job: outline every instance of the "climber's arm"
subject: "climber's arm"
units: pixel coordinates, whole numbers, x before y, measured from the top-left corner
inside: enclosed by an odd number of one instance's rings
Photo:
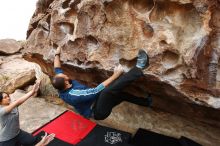
[[[54,62],[54,68],[61,68],[61,63],[60,58],[61,48],[62,47],[58,46],[56,52]]]
[[[107,87],[108,86],[115,80],[123,73],[123,67],[120,65],[115,67],[113,75],[104,81],[103,80],[102,85],[104,85],[104,87]]]
[[[12,102],[7,106],[4,107],[5,113],[9,113],[10,112],[16,107],[17,107],[22,104],[33,95],[39,90],[40,82],[41,81],[37,81],[37,83],[33,86],[32,90],[27,93],[23,96],[16,100]]]

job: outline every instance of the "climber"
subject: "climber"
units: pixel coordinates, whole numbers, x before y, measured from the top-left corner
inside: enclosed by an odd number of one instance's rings
[[[19,116],[18,107],[38,91],[40,82],[37,82],[33,87],[33,89],[23,96],[16,100],[11,102],[11,99],[9,95],[5,93],[0,93],[0,146],[21,146],[19,145],[28,146],[34,146],[32,145],[39,146],[43,146],[47,145],[50,141],[52,141],[55,135],[53,134],[47,135],[46,133],[45,135],[39,143],[37,138],[26,132],[20,129],[19,120]]]
[[[103,82],[94,88],[90,88],[82,84],[75,80],[71,80],[68,76],[64,74],[61,68],[60,56],[61,52],[61,47],[57,47],[54,62],[55,74],[56,74],[53,78],[52,83],[55,88],[59,91],[59,96],[67,103],[71,105],[82,115],[86,118],[90,118],[92,117],[97,120],[102,120],[108,117],[111,112],[113,107],[114,107],[123,101],[127,101],[136,104],[144,106],[150,106],[152,102],[151,95],[145,98],[141,97],[135,97],[132,95],[122,91],[125,87],[133,81],[143,76],[142,70],[149,66],[149,58],[147,54],[144,50],[139,50],[137,62],[135,67],[134,67],[128,72],[122,75],[123,71],[123,67],[120,65],[115,67],[113,75]]]

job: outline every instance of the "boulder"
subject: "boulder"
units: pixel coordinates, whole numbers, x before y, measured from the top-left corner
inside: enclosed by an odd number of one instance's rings
[[[36,78],[35,77],[35,71],[33,70],[31,70],[27,72],[26,71],[24,72],[19,72],[16,77],[8,81],[1,87],[4,92],[9,93],[13,93],[16,89],[24,87],[34,82]]]
[[[49,1],[39,1],[37,7],[42,10],[37,9],[30,22],[24,53],[29,53],[26,58],[40,64],[45,73],[53,75],[52,63],[55,49],[58,45],[63,46],[63,51],[61,58],[64,64],[64,69],[68,75],[88,83],[95,82],[96,84],[101,80],[108,77],[109,74],[118,63],[128,66],[132,66],[137,55],[138,49],[142,48],[150,55],[150,67],[144,71],[146,77],[137,85],[144,90],[150,92],[159,97],[166,97],[175,102],[184,102],[188,104],[196,104],[217,109],[220,109],[219,62],[219,14],[219,1],[215,0],[211,2],[209,1],[174,0],[166,1],[140,0],[136,1],[132,0],[121,1],[117,0],[106,1],[84,0],[86,1],[77,0],[53,1]],[[101,76],[97,74],[84,77],[91,72],[103,73]],[[166,105],[159,107],[163,109]]]
[[[1,91],[7,92],[8,93],[12,93],[18,88],[22,88],[34,82],[36,78],[35,75],[35,71],[33,67],[33,63],[30,63],[21,58],[21,55],[14,55],[16,56],[5,57],[3,58],[3,62],[0,66],[0,85]]]
[[[0,41],[0,56],[1,54],[5,55],[9,55],[14,54],[20,51],[21,47],[21,42],[15,41],[17,40],[9,39],[3,39],[1,40]]]

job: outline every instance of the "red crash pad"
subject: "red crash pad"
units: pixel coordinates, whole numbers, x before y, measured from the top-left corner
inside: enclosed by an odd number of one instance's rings
[[[76,144],[86,137],[90,132],[96,125],[97,124],[71,111],[66,111],[58,117],[53,120],[40,128],[33,133],[33,135],[36,135],[42,131],[44,131],[48,133],[53,133],[57,136],[55,137],[65,142],[72,144]]]

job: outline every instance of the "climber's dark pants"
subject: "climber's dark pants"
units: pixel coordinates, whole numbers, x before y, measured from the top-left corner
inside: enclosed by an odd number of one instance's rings
[[[123,90],[124,88],[135,80],[143,76],[143,73],[141,69],[135,67],[131,69],[131,70],[120,77],[115,81],[108,87],[103,90],[100,94],[95,103],[93,110],[94,114],[94,118],[97,120],[102,120],[108,117],[110,114],[113,108],[114,107],[119,104],[123,101],[127,101],[132,103],[144,106],[148,106],[146,105],[148,104],[145,98],[137,97],[134,96],[130,94],[123,92]]]
[[[1,142],[0,141],[0,146],[22,146],[20,145],[25,146],[33,146],[37,143],[38,139],[30,134],[22,130],[21,130],[19,134],[14,138],[7,141]]]

